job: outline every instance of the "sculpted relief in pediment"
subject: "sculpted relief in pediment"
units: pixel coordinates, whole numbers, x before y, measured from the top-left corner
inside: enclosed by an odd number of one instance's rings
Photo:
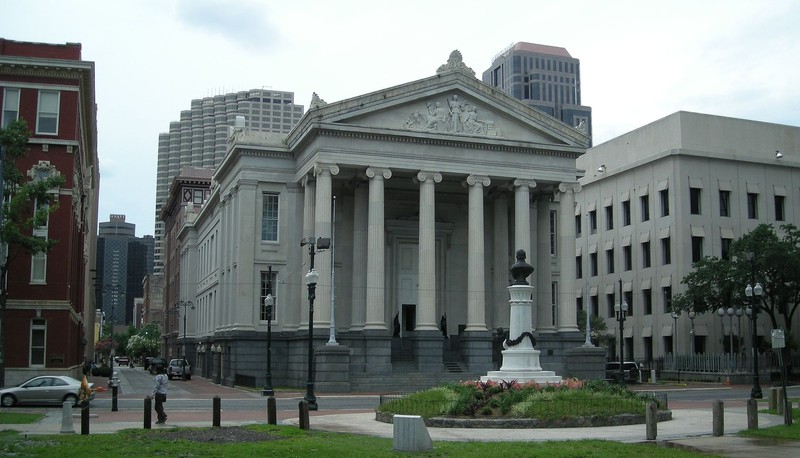
[[[462,99],[457,95],[452,95],[442,100],[432,99],[426,102],[426,110],[414,110],[403,124],[403,128],[411,130],[422,131],[455,133],[501,137],[501,133],[496,127],[494,121],[486,118],[480,113],[474,104]]]

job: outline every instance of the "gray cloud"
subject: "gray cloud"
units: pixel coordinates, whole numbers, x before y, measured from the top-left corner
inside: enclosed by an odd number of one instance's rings
[[[232,2],[221,0],[180,0],[177,4],[176,12],[178,20],[195,29],[217,35],[249,49],[263,49],[271,47],[277,42],[279,35],[276,29],[270,22],[262,4],[244,1]]]

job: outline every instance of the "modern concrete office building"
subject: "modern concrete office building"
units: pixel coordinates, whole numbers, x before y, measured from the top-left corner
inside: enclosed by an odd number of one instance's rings
[[[429,384],[453,365],[464,371],[456,377],[475,377],[495,368],[492,347],[497,327],[509,329],[509,271],[518,249],[524,249],[536,271],[530,279],[536,288],[533,322],[544,368],[562,373],[565,352],[585,342],[576,322],[574,258],[574,195],[578,174],[575,162],[588,146],[588,135],[481,82],[455,50],[434,76],[329,104],[315,94],[309,111],[287,135],[235,128],[225,157],[211,179],[210,196],[202,207],[184,204],[175,233],[180,249],[180,300],[192,300],[185,331],[178,334],[199,374],[224,384],[264,385],[267,327],[272,329],[272,375],[275,385],[304,386],[306,379],[308,332],[314,329],[317,388],[323,391],[362,389],[371,381],[409,383],[410,373],[421,373]],[[306,275],[312,266],[317,273],[312,319]],[[273,320],[268,321],[263,302],[268,293],[276,300]],[[330,237],[331,248],[307,243]],[[406,377],[380,377],[403,373]]]
[[[620,279],[625,300],[631,308],[624,330],[626,360],[649,361],[672,352],[723,353],[723,336],[748,336],[748,320],[721,320],[714,314],[700,315],[693,321],[685,314],[674,320],[669,305],[671,296],[684,290],[681,281],[692,269],[692,262],[704,256],[723,257],[732,242],[764,222],[778,227],[785,223],[800,224],[800,127],[687,112],[678,112],[592,148],[578,159],[578,167],[587,172],[581,180],[582,190],[576,194],[575,218],[577,231],[576,263],[580,278],[576,292],[579,304],[588,303],[592,313],[606,319],[609,331],[619,333],[613,306],[618,299]],[[762,318],[757,331],[760,340],[770,341],[770,324]]]
[[[303,106],[294,103],[294,94],[290,92],[262,89],[249,90],[192,100],[190,109],[181,112],[179,121],[170,122],[169,132],[160,134],[158,150],[155,219],[155,257],[154,273],[159,274],[163,273],[164,253],[164,227],[159,218],[161,210],[168,200],[170,185],[183,167],[188,166],[214,168],[219,164],[226,152],[229,130],[234,124],[237,116],[243,117],[245,127],[253,131],[274,132],[286,134],[299,120],[303,114]]]
[[[524,42],[517,42],[503,50],[495,56],[490,67],[483,72],[482,82],[500,89],[507,94],[571,126],[577,126],[591,137],[592,129],[591,107],[582,105],[581,97],[580,60],[571,56],[565,48]]]

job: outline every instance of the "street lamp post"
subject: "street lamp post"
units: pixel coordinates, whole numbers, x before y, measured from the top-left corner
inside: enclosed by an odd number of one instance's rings
[[[743,356],[742,350],[743,348],[743,340],[741,329],[741,319],[744,314],[744,311],[742,306],[736,308],[735,313],[737,320],[737,339],[739,350],[740,356]]]
[[[749,282],[745,289],[745,295],[749,298],[750,304],[749,314],[751,321],[751,346],[753,366],[753,378],[751,392],[751,398],[762,398],[762,393],[759,378],[757,331],[757,318],[759,310],[759,306],[756,302],[757,297],[760,299],[763,294],[763,289],[760,283],[756,283],[754,288]]]
[[[183,315],[183,331],[182,354],[182,359],[181,363],[182,367],[182,373],[181,380],[185,381],[187,379],[186,376],[186,320],[187,314],[186,309],[187,307],[193,310],[196,309],[192,301],[179,301],[178,306],[184,308]]]
[[[313,362],[314,358],[313,343],[313,321],[315,292],[320,276],[314,267],[314,259],[317,251],[330,248],[330,238],[319,238],[315,241],[312,237],[304,238],[301,242],[301,247],[309,245],[310,265],[309,272],[305,275],[305,279],[308,289],[309,311],[308,325],[309,327],[308,352],[308,378],[306,384],[307,390],[304,399],[307,402],[309,410],[319,410],[314,392],[314,381]]]
[[[727,315],[729,318],[729,349],[728,353],[729,357],[728,366],[729,376],[728,380],[730,379],[730,375],[733,371],[733,334],[732,319],[735,313],[734,309],[731,306],[726,309],[724,307],[720,307],[717,312],[721,319],[723,334],[723,340],[724,338],[724,317]],[[724,342],[723,345],[724,348]]]
[[[267,283],[267,294],[264,300],[266,315],[268,325],[267,330],[267,365],[266,380],[264,388],[262,392],[262,396],[274,396],[274,390],[272,385],[271,362],[271,322],[273,318],[273,309],[275,301],[271,293],[271,267],[270,265]]]
[[[692,308],[688,313],[691,322],[690,335],[691,354],[694,355],[695,353],[695,335],[694,320],[696,317],[696,313]]]
[[[673,331],[672,347],[673,355],[677,355],[677,342],[678,338],[677,325],[677,320],[681,314],[679,310],[672,309],[671,316],[674,322]]]
[[[624,375],[624,369],[623,365],[624,359],[624,323],[626,319],[626,315],[628,310],[628,305],[623,296],[621,277],[619,281],[620,287],[620,300],[616,303],[614,307],[617,321],[619,322],[620,340],[619,370],[619,384],[625,384]]]

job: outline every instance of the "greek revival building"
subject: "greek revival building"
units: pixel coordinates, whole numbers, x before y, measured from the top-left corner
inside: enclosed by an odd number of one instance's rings
[[[496,336],[509,328],[509,272],[516,250],[523,249],[536,270],[530,279],[535,288],[533,321],[545,369],[562,370],[566,350],[584,342],[576,324],[574,208],[578,174],[576,160],[590,144],[586,132],[563,123],[480,81],[455,50],[434,76],[334,103],[326,103],[315,93],[309,110],[287,135],[237,128],[231,135],[226,156],[214,172],[210,196],[202,206],[185,206],[179,233],[181,297],[193,301],[184,332],[188,358],[195,361],[195,373],[222,383],[260,386],[265,382],[268,324],[271,331],[273,384],[299,386],[305,384],[309,328],[313,328],[317,386],[320,391],[356,389],[360,378],[415,372],[441,374],[450,366],[478,376],[496,368]],[[312,267],[319,273],[311,317],[308,285],[303,279]],[[270,293],[275,299],[275,313],[268,322],[263,300]],[[306,243],[331,238],[330,248]]]

